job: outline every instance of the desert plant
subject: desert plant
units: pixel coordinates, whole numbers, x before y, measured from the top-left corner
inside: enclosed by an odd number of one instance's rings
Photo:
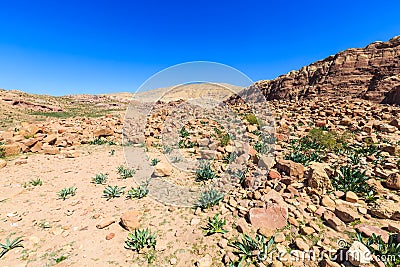
[[[240,262],[239,266],[245,266],[244,264],[252,263],[261,262],[267,259],[269,253],[273,252],[274,243],[274,239],[273,237],[266,241],[264,236],[257,234],[255,240],[248,235],[244,234],[240,241],[233,242],[231,246],[237,249],[236,253],[240,256]]]
[[[151,231],[147,228],[143,230],[137,229],[136,228],[132,234],[132,232],[128,234],[127,240],[125,242],[125,248],[133,250],[137,252],[145,248],[153,248],[154,250],[156,243],[156,236],[150,232]]]
[[[104,173],[99,173],[101,174],[96,174],[94,178],[92,180],[93,183],[98,184],[104,184],[108,178],[108,174]]]
[[[224,193],[221,192],[213,189],[210,189],[203,192],[202,192],[198,200],[195,205],[195,207],[198,207],[204,210],[216,205],[224,198]]]
[[[292,151],[287,155],[285,157],[286,160],[290,160],[295,162],[303,164],[304,166],[308,166],[309,165],[311,161],[318,162],[322,162],[322,156],[316,151],[305,151],[295,150],[293,151]]]
[[[35,186],[41,186],[42,184],[42,182],[40,178],[35,178],[37,179],[31,179],[29,182],[30,185]]]
[[[4,244],[0,243],[0,246],[2,250],[0,253],[0,258],[2,258],[6,253],[15,248],[20,247],[24,247],[22,243],[22,237],[18,237],[11,241],[10,240],[9,238],[6,238],[6,242]]]
[[[169,154],[173,151],[173,147],[169,146],[163,145],[163,153],[165,154]]]
[[[258,124],[258,120],[256,116],[253,114],[246,114],[244,117],[244,119],[250,123],[251,125],[255,125]]]
[[[111,156],[115,155],[115,150],[113,149],[110,150],[110,154]]]
[[[181,138],[185,138],[189,136],[190,135],[188,131],[186,130],[184,126],[183,126],[180,131],[179,133]]]
[[[220,145],[223,147],[227,146],[231,139],[231,136],[229,134],[226,134],[222,135],[222,136],[220,140]]]
[[[336,172],[336,176],[332,180],[332,184],[335,189],[341,191],[346,192],[351,191],[358,194],[362,195],[366,195],[370,191],[374,189],[366,182],[370,179],[365,173],[367,171],[361,171],[357,168],[354,168],[348,165],[346,166],[340,166],[339,171]]]
[[[399,266],[400,262],[400,244],[397,240],[397,234],[391,234],[387,243],[383,241],[381,236],[377,236],[374,232],[370,237],[366,238],[362,237],[361,233],[357,233],[357,237],[358,241],[364,244],[371,252],[371,253],[375,255],[385,263],[385,266],[392,267]]]
[[[3,148],[4,144],[5,143],[0,142],[0,158],[3,158],[5,155],[4,146]]]
[[[120,197],[123,193],[124,195],[124,190],[126,187],[111,186],[109,185],[104,189],[103,193],[103,197],[107,198],[108,200],[114,198]]]
[[[146,183],[144,184],[139,186],[135,188],[132,187],[131,189],[127,191],[127,198],[130,199],[136,198],[140,199],[144,197],[148,194],[149,190],[148,189],[148,183]]]
[[[135,170],[129,168],[122,165],[117,168],[117,171],[121,178],[124,179],[128,178],[133,177],[134,173],[135,175]]]
[[[76,189],[78,189],[74,187],[70,187],[68,188],[64,188],[60,190],[57,194],[59,199],[61,199],[65,200],[69,197],[67,196],[74,196],[76,193]]]
[[[243,170],[240,169],[235,172],[232,173],[232,176],[238,179],[240,184],[242,184],[244,181],[246,177],[247,171],[248,173],[248,168],[247,168]]]
[[[99,137],[94,138],[93,140],[89,141],[89,144],[92,145],[103,145],[107,143],[108,143],[107,139]]]
[[[212,179],[214,179],[216,176],[215,172],[212,169],[209,162],[202,162],[200,165],[199,169],[196,170],[196,181],[204,181]]]
[[[151,166],[155,166],[161,161],[159,159],[155,158],[154,157],[151,161]]]
[[[227,232],[227,231],[222,228],[226,225],[226,220],[224,219],[220,219],[218,214],[216,214],[212,219],[211,216],[208,220],[208,223],[206,227],[204,228],[206,235],[210,235],[218,233],[222,233],[223,234]]]
[[[229,153],[230,154],[224,156],[223,159],[224,163],[229,164],[230,164],[237,158],[237,154],[234,152],[233,152]]]

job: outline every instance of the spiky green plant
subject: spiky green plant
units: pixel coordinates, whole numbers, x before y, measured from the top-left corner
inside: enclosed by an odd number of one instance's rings
[[[103,145],[107,143],[108,143],[107,139],[99,137],[94,138],[93,140],[89,141],[89,144],[92,145]]]
[[[209,162],[202,162],[200,165],[199,169],[196,170],[196,181],[204,181],[212,179],[214,179],[216,176],[215,172],[213,171]]]
[[[376,255],[380,259],[384,260],[385,266],[391,267],[395,267],[400,265],[400,244],[397,240],[397,234],[392,234],[390,235],[387,243],[383,241],[381,236],[377,236],[374,232],[370,237],[366,238],[362,237],[361,233],[357,233],[357,237],[358,241],[362,243],[370,250],[372,254]]]
[[[92,178],[92,182],[96,184],[104,184],[108,178],[108,174],[104,173],[99,173],[101,174],[96,174],[94,178]]]
[[[3,148],[4,143],[0,142],[0,158],[3,158],[5,155],[4,146]]]
[[[185,138],[189,136],[190,135],[189,133],[184,126],[183,126],[180,131],[179,134],[180,132],[180,137],[183,138]]]
[[[230,245],[237,249],[236,254],[238,254],[240,258],[239,266],[245,266],[252,263],[262,262],[266,260],[269,254],[273,251],[274,245],[274,239],[273,237],[266,241],[264,236],[257,234],[255,240],[248,235],[244,234],[240,241],[235,241]]]
[[[258,120],[256,116],[253,114],[248,114],[244,116],[244,119],[248,121],[251,125],[256,125],[258,124]]]
[[[23,248],[24,247],[22,243],[22,237],[18,237],[11,241],[10,240],[9,238],[6,238],[6,242],[3,244],[4,243],[0,243],[0,247],[2,250],[0,253],[0,258],[2,258],[6,253],[15,248],[19,247]]]
[[[29,182],[30,185],[35,186],[41,186],[42,184],[42,182],[40,178],[35,178],[37,179],[31,179]]]
[[[134,176],[132,175],[134,175],[136,171],[127,167],[126,167],[122,165],[117,168],[117,171],[121,178],[124,179],[129,178]]]
[[[64,188],[60,190],[57,194],[59,199],[61,199],[65,200],[69,197],[67,196],[74,196],[76,193],[76,189],[78,188],[74,187],[70,187],[68,188]]]
[[[127,240],[125,242],[125,248],[133,250],[137,252],[145,248],[152,248],[154,249],[156,245],[156,236],[150,232],[151,231],[147,228],[142,230],[138,229],[135,229],[133,233],[132,232],[128,234]]]
[[[151,161],[151,166],[155,166],[161,161],[159,159],[155,158],[154,157]]]
[[[220,140],[220,145],[223,147],[227,146],[229,143],[231,139],[231,138],[230,134],[226,134],[222,135],[222,136]]]
[[[370,178],[366,175],[366,171],[362,171],[357,168],[353,168],[353,167],[348,165],[346,166],[340,166],[339,170],[336,175],[332,180],[332,184],[335,189],[341,191],[346,192],[351,191],[360,195],[363,196],[369,193],[373,189],[367,182]]]
[[[130,199],[136,198],[140,199],[146,196],[147,196],[148,192],[149,192],[148,187],[148,183],[143,184],[135,188],[132,187],[131,189],[127,191],[127,198]]]
[[[126,187],[111,186],[109,185],[104,189],[103,193],[103,197],[108,199],[109,200],[113,198],[115,198],[119,197],[124,194],[124,190]]]
[[[212,219],[211,216],[208,220],[208,223],[206,227],[204,227],[204,230],[206,235],[210,235],[218,233],[225,234],[223,233],[227,233],[227,231],[222,228],[226,225],[226,220],[224,219],[220,219],[218,214],[216,214]]]
[[[209,189],[209,190],[202,192],[202,193],[199,198],[195,205],[195,207],[198,207],[204,210],[216,205],[224,198],[224,193],[221,192],[213,189]]]

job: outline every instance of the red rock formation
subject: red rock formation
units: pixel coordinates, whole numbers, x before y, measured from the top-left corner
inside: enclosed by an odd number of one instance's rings
[[[295,99],[308,98],[317,96],[340,97],[344,96],[357,97],[374,101],[395,104],[400,104],[399,93],[399,89],[394,88],[400,86],[400,36],[396,36],[387,42],[375,42],[363,48],[352,49],[348,49],[311,64],[296,71],[292,71],[273,80],[267,80],[259,81],[252,85],[244,94],[248,95],[252,88],[259,88],[263,93],[267,100],[280,99]]]

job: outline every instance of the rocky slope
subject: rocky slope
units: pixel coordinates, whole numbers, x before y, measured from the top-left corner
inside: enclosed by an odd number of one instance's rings
[[[296,71],[292,71],[273,80],[265,80],[256,82],[252,87],[257,87],[263,92],[267,100],[280,99],[293,99],[293,100],[318,96],[339,97],[356,97],[378,102],[392,104],[400,104],[399,90],[400,84],[400,36],[396,36],[387,42],[375,42],[370,44],[364,48],[352,48],[338,53],[304,67]]]

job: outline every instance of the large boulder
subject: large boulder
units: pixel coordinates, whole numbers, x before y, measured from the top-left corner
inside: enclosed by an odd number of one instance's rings
[[[154,168],[154,176],[159,177],[163,177],[172,175],[172,170],[173,170],[172,166],[168,163],[164,162],[159,162]]]
[[[327,193],[327,191],[329,191],[333,189],[331,181],[326,170],[329,170],[329,166],[327,164],[323,163],[311,162],[309,166],[308,167],[308,171],[306,175],[308,186],[312,188],[317,194],[323,195]]]
[[[373,217],[379,218],[382,219],[390,219],[400,221],[400,204],[389,200],[383,199],[378,199],[374,206],[369,209],[369,211]]]
[[[387,179],[385,185],[389,188],[397,190],[400,190],[400,174],[398,173],[392,173]]]
[[[280,171],[283,172],[287,175],[295,177],[299,179],[302,179],[304,176],[305,169],[303,165],[299,163],[294,162],[290,160],[287,160],[279,159],[276,164],[276,168]]]

